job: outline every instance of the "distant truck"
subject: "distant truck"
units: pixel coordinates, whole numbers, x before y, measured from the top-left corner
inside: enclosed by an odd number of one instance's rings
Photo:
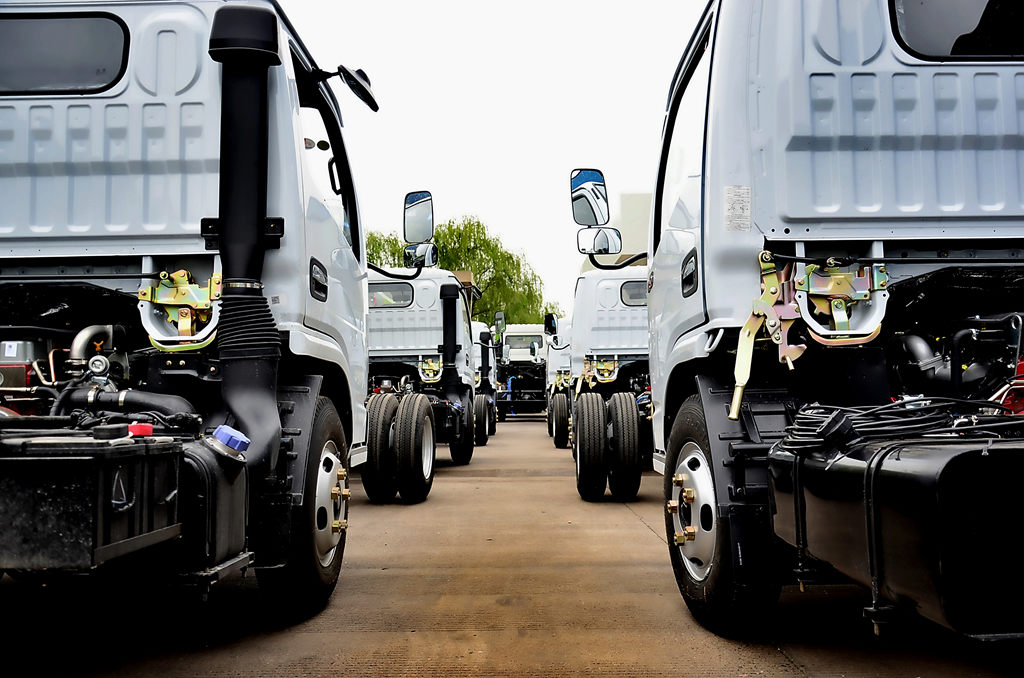
[[[555,447],[564,448],[569,447],[570,425],[570,416],[568,404],[571,400],[571,357],[570,352],[571,322],[567,319],[558,319],[551,315],[545,321],[545,332],[550,335],[548,346],[546,364],[546,390],[548,435],[553,438]],[[554,396],[558,394],[563,394],[565,398],[560,398],[556,408]]]
[[[373,266],[368,280],[369,312],[367,321],[369,341],[368,459],[360,474],[367,497],[374,503],[393,501],[397,493],[407,504],[425,500],[434,482],[435,441],[448,442],[453,463],[469,464],[474,453],[477,398],[474,390],[477,370],[471,324],[472,303],[480,295],[470,278],[449,271],[427,268],[436,262],[436,247],[426,242],[433,233],[431,196],[425,191],[406,196],[405,237],[412,243],[405,253],[409,268],[388,270]]]
[[[552,408],[561,423],[561,412],[567,408],[571,417],[571,441],[577,472],[577,490],[585,501],[597,501],[605,495],[606,485],[617,500],[633,500],[639,490],[643,468],[650,459],[650,398],[647,329],[647,271],[645,267],[632,266],[617,270],[594,270],[583,273],[577,281],[569,346],[571,383],[567,392],[553,395]],[[548,316],[544,330],[549,334],[560,333],[555,317]],[[556,447],[563,438],[555,438]]]
[[[365,237],[342,133],[340,107],[327,81],[337,75],[375,111],[377,106],[362,71],[321,71],[276,1],[26,2],[0,4],[0,290],[2,360],[0,364],[0,569],[37,580],[59,574],[102,574],[129,557],[135,570],[161,572],[204,591],[226,577],[252,569],[272,599],[304,613],[324,606],[336,584],[346,543],[350,461],[365,457],[366,336]]]
[[[496,376],[499,357],[492,336],[492,330],[482,321],[473,321],[471,325],[474,342],[477,369],[476,378],[476,402],[475,413],[476,419],[475,428],[477,445],[486,445],[489,437],[496,434],[497,414],[497,399]]]
[[[498,419],[502,422],[508,414],[531,414],[544,412],[546,405],[546,393],[545,389],[546,367],[545,355],[547,346],[542,324],[508,324],[501,336],[503,347],[503,356],[498,368],[499,391],[498,396]]]

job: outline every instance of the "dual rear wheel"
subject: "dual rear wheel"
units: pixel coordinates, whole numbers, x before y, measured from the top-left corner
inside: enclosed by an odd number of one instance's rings
[[[586,501],[599,501],[604,497],[606,484],[611,491],[613,498],[620,501],[630,501],[636,498],[640,485],[642,473],[639,439],[640,422],[634,398],[628,393],[615,393],[606,404],[598,393],[584,393],[577,398],[573,428],[573,441],[578,494]],[[556,446],[560,440],[556,437]]]
[[[436,451],[434,419],[429,399],[424,394],[408,394],[400,400],[393,394],[374,394],[368,404],[368,433],[367,450],[368,458],[361,471],[363,487],[371,503],[389,503],[399,495],[404,503],[418,503],[425,500],[432,486]]]

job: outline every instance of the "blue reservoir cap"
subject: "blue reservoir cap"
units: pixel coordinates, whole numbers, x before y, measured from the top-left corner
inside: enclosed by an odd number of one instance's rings
[[[240,451],[246,451],[251,443],[250,439],[243,433],[231,427],[224,425],[219,425],[213,434],[213,437],[222,443],[235,450]]]

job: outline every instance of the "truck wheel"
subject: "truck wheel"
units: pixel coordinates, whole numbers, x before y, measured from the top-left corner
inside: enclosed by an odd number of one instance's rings
[[[553,396],[551,405],[552,415],[553,439],[555,447],[561,449],[567,448],[569,444],[569,428],[568,399],[565,393],[557,393]]]
[[[694,618],[709,630],[724,636],[741,635],[765,619],[765,614],[778,599],[779,587],[769,567],[760,568],[746,567],[747,572],[756,572],[752,581],[749,575],[739,583],[733,569],[734,544],[730,536],[728,521],[719,521],[717,514],[717,499],[705,417],[699,397],[694,394],[682,404],[674,421],[667,445],[666,472],[664,478],[665,496],[669,502],[665,522],[671,560],[678,587]]]
[[[422,394],[409,394],[401,400],[395,421],[395,447],[397,455],[397,487],[403,501],[410,504],[422,502],[426,499],[431,489],[434,476],[435,442],[433,412],[428,397]]]
[[[474,425],[475,437],[475,442],[477,446],[486,446],[488,439],[488,405],[486,395],[477,395],[474,400],[474,413],[475,421]]]
[[[488,412],[488,437],[496,435],[497,411],[497,406],[493,401],[489,403]]]
[[[285,568],[258,571],[260,587],[271,596],[273,601],[288,613],[303,617],[313,614],[326,605],[336,585],[342,562],[346,540],[348,509],[348,445],[339,415],[330,399],[321,396],[317,398],[307,453],[306,475],[303,492],[303,505],[293,511],[290,552]],[[338,474],[344,468],[346,473]]]
[[[633,501],[636,497],[640,486],[642,473],[639,445],[639,418],[634,398],[630,393],[614,393],[608,404],[608,415],[611,426],[611,436],[609,441],[608,470],[608,484],[613,497],[621,501]]]
[[[472,459],[474,448],[474,427],[475,417],[472,397],[464,397],[462,401],[463,409],[462,431],[460,436],[450,440],[449,447],[452,460],[457,465],[468,465]]]
[[[576,481],[578,493],[583,500],[593,502],[603,498],[605,490],[607,474],[605,455],[606,410],[604,401],[598,393],[585,393],[578,398],[576,409],[577,416],[574,433],[577,439],[576,448]]]
[[[376,394],[371,397],[367,406],[368,433],[367,448],[367,461],[361,467],[361,477],[364,490],[370,502],[376,504],[390,502],[394,500],[398,490],[396,478],[396,463],[393,442],[393,427],[400,402],[394,394]]]

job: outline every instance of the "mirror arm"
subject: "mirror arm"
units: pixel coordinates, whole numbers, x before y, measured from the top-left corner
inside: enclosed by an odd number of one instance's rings
[[[554,350],[563,350],[567,348],[571,345],[570,343],[566,343],[561,345],[558,345],[553,342],[549,346]]]
[[[418,266],[413,274],[408,275],[402,274],[398,274],[387,271],[367,261],[367,267],[372,270],[385,276],[393,279],[404,280],[413,280],[419,277],[423,269],[423,266]]]
[[[632,264],[647,258],[647,253],[641,253],[631,257],[625,261],[614,264],[608,265],[598,262],[594,254],[588,255],[591,263],[597,270],[620,270]]]

